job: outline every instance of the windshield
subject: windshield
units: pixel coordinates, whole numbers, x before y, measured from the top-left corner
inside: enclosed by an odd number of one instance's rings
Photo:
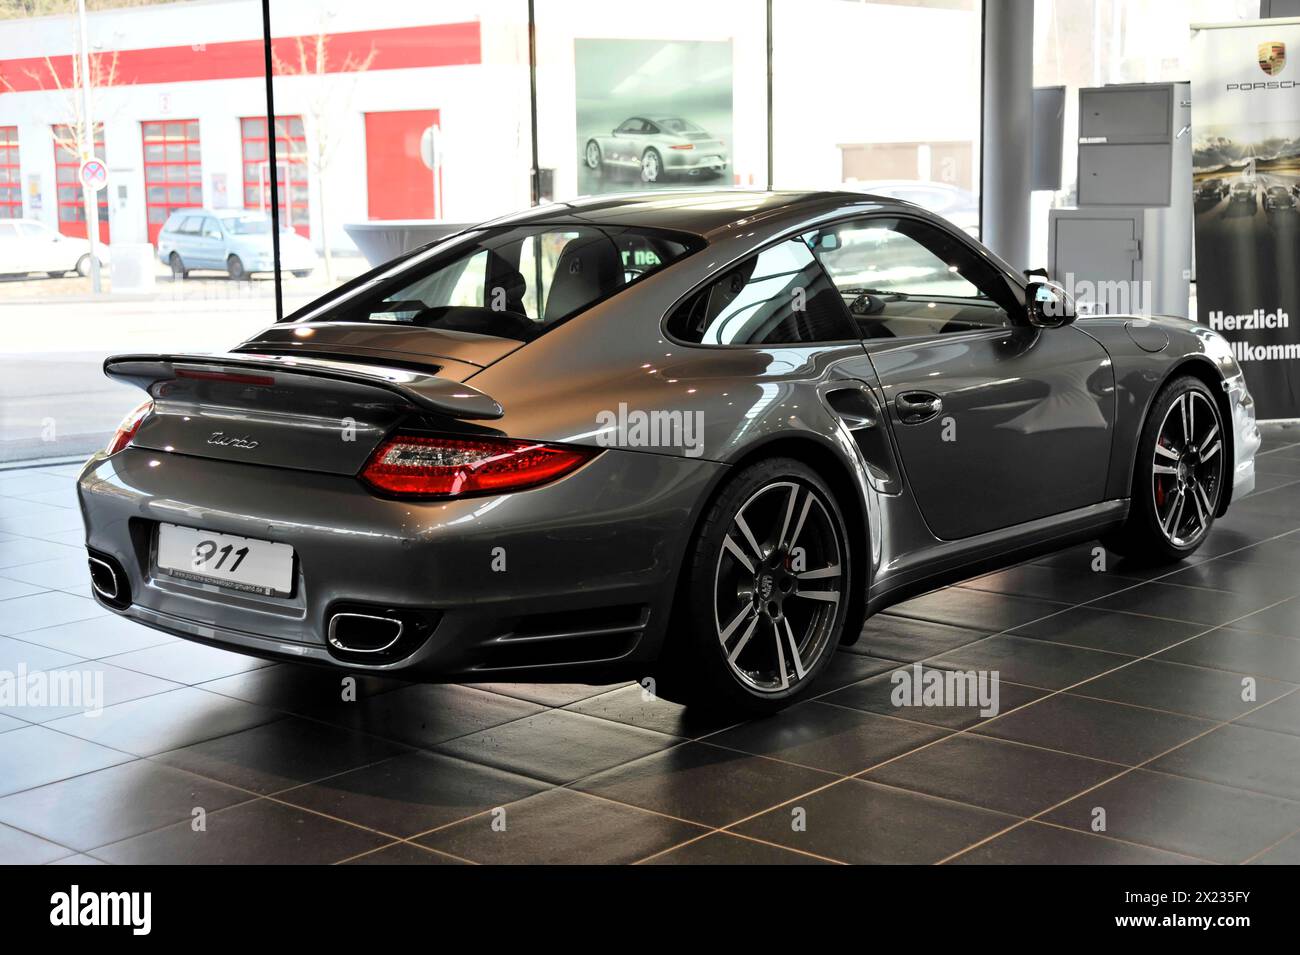
[[[530,341],[559,323],[701,247],[703,240],[678,234],[622,227],[599,228],[563,225],[535,225],[526,227],[486,229],[472,232],[446,252],[413,265],[338,306],[336,321],[386,323],[453,330]],[[309,320],[310,313],[294,321]]]
[[[223,217],[221,221],[227,233],[237,235],[269,235],[271,231],[271,221],[269,217],[255,216],[239,216]],[[292,227],[281,221],[281,232],[288,232]]]

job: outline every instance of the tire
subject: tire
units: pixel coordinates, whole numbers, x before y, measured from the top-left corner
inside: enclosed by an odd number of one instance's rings
[[[248,278],[248,274],[243,263],[241,258],[237,255],[231,255],[227,260],[227,271],[230,278],[236,281],[244,280]]]
[[[811,468],[791,458],[771,458],[743,468],[721,489],[693,536],[674,615],[676,621],[656,674],[655,692],[661,697],[705,709],[749,716],[772,714],[807,696],[839,646],[848,612],[851,556],[844,517],[832,491]]]
[[[172,252],[169,257],[168,262],[171,269],[173,280],[179,280],[189,277],[189,270],[184,267],[182,259],[177,252]]]
[[[76,263],[75,268],[76,274],[82,277],[86,277],[90,275],[91,271],[91,259],[88,253],[79,257]]]
[[[1196,551],[1208,535],[1225,491],[1225,481],[1229,473],[1223,418],[1210,390],[1198,377],[1180,376],[1165,386],[1156,398],[1139,439],[1128,518],[1122,527],[1102,538],[1105,545],[1114,551],[1142,562],[1163,563],[1180,561]]]
[[[642,157],[640,170],[642,182],[653,183],[661,181],[666,177],[663,167],[662,158],[657,150],[652,147],[645,150]]]
[[[306,270],[293,270],[291,274],[296,278],[307,278],[312,274],[312,270],[308,269]]]
[[[603,158],[600,147],[596,140],[593,139],[588,141],[584,149],[584,159],[585,163],[590,170],[597,172],[601,170]]]

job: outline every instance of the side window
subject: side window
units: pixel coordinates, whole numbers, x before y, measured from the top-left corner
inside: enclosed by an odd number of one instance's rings
[[[735,267],[691,297],[670,317],[667,328],[680,341],[706,345],[764,345],[844,341],[858,339],[837,293],[802,240],[792,239],[771,247]]]
[[[187,235],[194,235],[199,233],[200,229],[201,217],[195,216],[186,216],[180,223],[176,230],[179,233]]]
[[[833,225],[804,237],[830,276],[864,338],[910,338],[1009,326],[1012,314],[1021,307],[1008,281],[958,238],[927,222],[903,217],[878,217]]]
[[[638,119],[629,119],[622,124],[619,128],[619,132],[624,133],[638,133],[642,131],[643,127],[643,122]]]

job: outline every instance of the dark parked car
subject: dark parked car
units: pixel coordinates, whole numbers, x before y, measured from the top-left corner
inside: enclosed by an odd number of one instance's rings
[[[1276,184],[1267,187],[1264,192],[1264,207],[1266,212],[1271,214],[1280,213],[1293,213],[1297,211],[1296,198],[1291,189],[1284,185]]]
[[[1108,315],[1076,322],[1069,298],[1056,286],[1026,279],[958,229],[914,205],[856,194],[719,191],[604,198],[548,206],[479,226],[414,252],[336,289],[222,355],[124,354],[105,361],[106,374],[149,393],[78,479],[95,598],[118,613],[168,633],[258,656],[420,680],[618,680],[654,675],[658,694],[748,712],[772,711],[808,694],[838,645],[856,640],[865,616],[934,587],[1100,536],[1121,552],[1171,562],[1195,552],[1228,504],[1252,489],[1258,435],[1251,398],[1230,346],[1213,330],[1184,320]]]
[[[1217,202],[1227,195],[1229,188],[1227,182],[1221,178],[1216,177],[1206,179],[1197,185],[1195,192],[1195,200],[1202,203]]]

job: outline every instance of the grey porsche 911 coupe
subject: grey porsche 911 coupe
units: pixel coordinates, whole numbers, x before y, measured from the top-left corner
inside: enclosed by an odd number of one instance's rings
[[[609,197],[552,205],[481,225],[403,256],[329,293],[226,353],[123,355],[106,360],[106,373],[149,394],[78,478],[93,592],[106,608],[171,634],[244,653],[424,681],[557,680],[600,683],[653,676],[658,695],[752,714],[772,711],[808,694],[838,645],[855,640],[868,613],[944,584],[1099,536],[1121,553],[1172,562],[1193,553],[1231,502],[1252,490],[1258,436],[1252,400],[1229,346],[1214,330],[1180,319],[1076,315],[1061,288],[1025,279],[960,230],[911,204],[859,194],[720,191]]]
[[[694,123],[679,117],[631,117],[613,129],[609,135],[589,138],[584,148],[583,158],[590,171],[601,172],[607,167],[623,168],[637,172],[646,183],[659,182],[674,174],[697,175],[703,172],[721,176],[726,170],[729,160],[724,142]]]

